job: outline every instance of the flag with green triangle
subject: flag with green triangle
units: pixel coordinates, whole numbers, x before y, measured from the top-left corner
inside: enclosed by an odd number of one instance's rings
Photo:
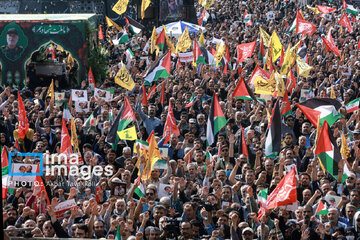
[[[216,134],[225,126],[227,121],[223,113],[216,94],[214,91],[214,94],[211,105],[207,123],[207,132],[206,130],[207,143],[208,147],[214,143]]]
[[[337,145],[336,140],[333,136],[333,133],[330,128],[326,120],[325,119],[319,133],[315,150],[315,154],[319,159],[321,163],[321,164],[326,170],[328,172],[335,178],[337,178],[338,173],[339,169],[339,163],[342,159],[340,151]]]

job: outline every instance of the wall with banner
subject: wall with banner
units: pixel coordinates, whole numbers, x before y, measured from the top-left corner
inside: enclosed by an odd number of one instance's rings
[[[26,68],[31,60],[32,61],[48,50],[49,46],[55,45],[64,50],[69,55],[70,53],[77,66],[77,75],[74,79],[78,81],[86,76],[86,64],[88,53],[88,47],[97,44],[97,18],[95,14],[40,14],[16,15],[9,14],[5,15],[1,15],[0,28],[0,60],[1,82],[1,86],[10,86],[14,88],[22,89],[28,85],[25,80],[31,72]],[[44,62],[45,66],[39,66],[37,71],[53,71],[55,75],[64,70],[65,66],[61,66],[61,64]],[[35,86],[48,85],[49,83],[39,83]],[[70,82],[71,85],[76,85],[76,82]]]

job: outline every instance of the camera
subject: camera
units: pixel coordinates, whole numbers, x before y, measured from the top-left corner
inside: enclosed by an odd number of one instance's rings
[[[167,239],[176,239],[180,232],[180,228],[181,218],[180,219],[168,218],[165,225],[164,230],[166,231],[167,235]]]

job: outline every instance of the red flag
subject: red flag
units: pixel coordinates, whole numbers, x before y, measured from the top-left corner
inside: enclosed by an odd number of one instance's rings
[[[99,191],[100,193],[101,191],[101,187],[99,186],[96,187],[95,195],[95,199],[98,204],[100,201]]]
[[[268,72],[261,68],[257,65],[256,66],[249,81],[249,83],[253,85],[255,81],[256,77],[260,76],[265,79],[269,81],[270,75]]]
[[[244,131],[242,125],[240,126],[241,128],[241,143],[240,145],[241,149],[241,153],[245,155],[246,157],[247,158],[249,154],[248,155],[248,150],[245,137]]]
[[[162,86],[161,94],[160,101],[161,105],[163,106],[165,102],[165,81],[163,81]]]
[[[288,80],[286,85],[286,89],[290,92],[291,95],[293,91],[293,90],[296,86],[296,79],[294,75],[292,70],[290,70],[290,72]]]
[[[27,120],[26,112],[22,99],[19,92],[18,90],[18,121],[19,119],[18,128],[18,137],[24,139],[27,131],[28,131],[29,127],[28,118]]]
[[[297,16],[296,33],[300,33],[304,35],[310,35],[310,36],[314,34],[317,29],[315,25],[310,22],[303,20],[302,17],[299,16],[302,14],[298,14]]]
[[[180,59],[179,57],[176,65],[176,69],[178,73],[179,71],[182,66],[180,60]]]
[[[178,137],[180,134],[178,127],[177,127],[173,112],[170,100],[169,102],[169,105],[167,117],[166,122],[164,127],[163,136],[164,138],[166,134],[166,132],[169,132],[168,136],[165,140],[164,144],[166,144],[170,139],[171,134],[176,134]]]
[[[148,94],[147,95],[147,99],[148,101],[151,97],[153,93],[154,94],[156,89],[156,85],[154,85],[150,90]]]
[[[20,152],[19,147],[18,139],[16,139],[15,142],[15,148],[16,148],[18,152]]]
[[[211,48],[211,53],[214,57],[216,53],[216,50],[213,48]]]
[[[88,78],[89,86],[95,87],[93,86],[95,86],[95,82],[93,74],[91,67],[90,66],[88,74]]]
[[[332,8],[325,6],[316,5],[318,9],[321,13],[326,14],[336,11],[336,9],[334,8]]]
[[[254,51],[256,43],[256,41],[248,43],[240,44],[237,47],[237,64],[238,64],[244,61],[248,58],[251,57]]]
[[[61,140],[61,144],[60,153],[63,153],[68,155],[72,153],[72,147],[69,133],[64,119],[62,119],[62,123]]]
[[[144,106],[148,106],[147,97],[146,92],[145,85],[142,86],[143,94],[142,105]]]
[[[326,39],[328,42],[330,49],[334,51],[334,52],[337,56],[341,56],[339,49],[337,48],[331,34],[331,28],[328,32]]]
[[[35,183],[38,184],[36,185],[41,187],[41,191],[37,194],[37,197],[41,197],[41,193],[44,191],[45,192],[45,196],[47,201],[47,204],[50,205],[50,203],[49,198],[42,179],[41,176],[35,176]],[[41,163],[38,163],[37,166],[36,173],[39,173],[40,171],[40,169],[39,164]]]
[[[353,28],[350,21],[348,17],[344,12],[343,14],[339,21],[339,24],[344,27],[347,28],[347,29],[349,33],[353,33]]]
[[[103,26],[99,25],[99,31],[98,36],[99,40],[103,40],[104,38],[102,27]]]
[[[293,167],[292,170],[283,177],[277,186],[271,193],[268,197],[266,203],[267,209],[273,209],[277,207],[286,205],[291,204],[297,201],[296,179],[295,174],[295,167]]]
[[[279,66],[282,66],[284,59],[284,51],[282,47],[281,52],[281,54],[279,62]]]
[[[348,7],[348,6],[345,0],[343,0],[343,8],[345,11]]]
[[[357,46],[357,49],[360,49],[360,38]]]

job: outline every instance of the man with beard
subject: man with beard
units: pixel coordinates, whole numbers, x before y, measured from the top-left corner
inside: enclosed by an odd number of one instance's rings
[[[100,220],[95,220],[94,225],[94,233],[96,237],[96,238],[100,239],[98,238],[104,238],[107,232],[106,233],[104,221]]]
[[[140,100],[137,108],[141,119],[142,119],[144,125],[148,134],[152,134],[151,133],[156,127],[162,123],[160,119],[156,117],[155,118],[156,108],[154,105],[150,105],[148,108],[148,115],[145,114],[142,110],[140,104]]]
[[[2,217],[5,219],[3,219],[4,223],[4,228],[5,228],[11,225],[15,225],[16,221],[18,217],[18,213],[16,209],[13,207],[11,207],[6,210],[4,211],[6,211],[6,215]],[[7,214],[7,219],[6,217]]]

